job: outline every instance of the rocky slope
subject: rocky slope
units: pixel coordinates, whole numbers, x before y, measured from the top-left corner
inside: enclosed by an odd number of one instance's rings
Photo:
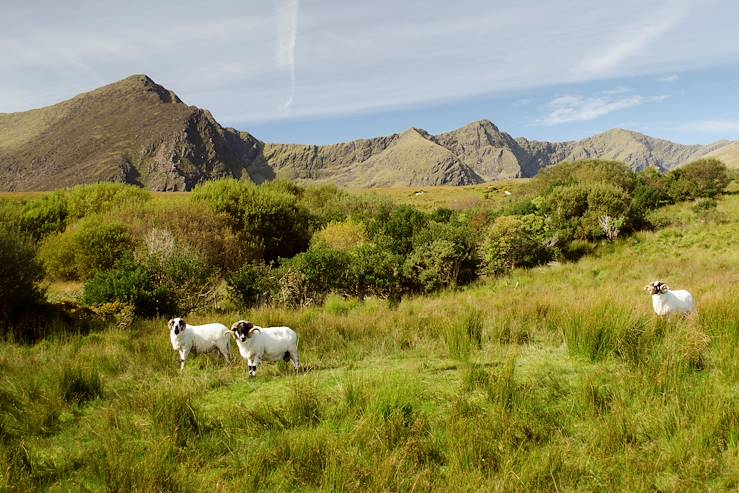
[[[47,190],[82,183],[108,181],[132,183],[155,190],[185,190],[204,180],[226,176],[250,176],[246,164],[254,160],[256,153],[254,142],[242,139],[237,131],[221,127],[208,111],[184,104],[176,95],[142,75],[136,75],[50,107],[14,114],[0,114],[0,190]]]
[[[534,176],[540,169],[563,161],[590,158],[621,160],[638,170],[649,166],[671,169],[703,156],[718,157],[734,167],[739,166],[739,142],[722,141],[706,146],[686,146],[618,128],[580,141],[558,142],[541,142],[512,137],[487,120],[473,122],[459,129],[433,136],[420,129],[412,128],[400,134],[324,146],[265,143],[246,132],[222,127],[208,111],[184,104],[175,94],[142,75],[137,75],[49,107],[20,113],[0,114],[0,190],[48,190],[81,183],[112,181],[131,183],[154,190],[189,190],[202,181],[224,177],[232,177],[260,182],[281,178],[303,181],[328,181],[355,187],[446,185],[465,185],[498,179]]]

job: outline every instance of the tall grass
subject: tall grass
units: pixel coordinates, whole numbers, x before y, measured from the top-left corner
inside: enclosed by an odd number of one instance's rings
[[[288,491],[729,491],[739,489],[739,357],[739,281],[737,277],[739,221],[732,222],[676,226],[611,244],[577,263],[542,267],[480,282],[464,290],[402,300],[398,305],[370,298],[362,302],[331,297],[327,306],[293,310],[265,307],[242,312],[191,314],[189,323],[216,321],[229,325],[242,317],[264,325],[288,325],[297,330],[303,370],[297,377],[289,365],[264,363],[257,378],[248,379],[245,364],[236,353],[230,367],[216,354],[195,355],[182,372],[169,343],[165,319],[151,319],[87,334],[59,334],[31,346],[8,341],[0,348],[0,491],[56,490],[177,491],[227,490]],[[641,286],[657,277],[694,292],[698,308],[697,316],[657,319]],[[717,206],[731,217],[739,218],[739,200]]]

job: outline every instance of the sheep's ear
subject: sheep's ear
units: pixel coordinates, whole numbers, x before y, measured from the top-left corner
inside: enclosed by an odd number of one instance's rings
[[[168,322],[168,328],[171,329],[173,327],[174,323],[174,319],[170,319]]]

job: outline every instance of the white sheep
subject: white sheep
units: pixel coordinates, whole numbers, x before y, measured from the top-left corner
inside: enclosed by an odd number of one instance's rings
[[[691,293],[685,290],[670,290],[666,284],[659,281],[655,281],[644,287],[645,291],[652,295],[652,302],[653,308],[656,314],[661,316],[673,313],[687,313],[695,311],[694,299]]]
[[[288,327],[269,327],[265,328],[259,327],[248,321],[240,320],[232,325],[230,333],[235,337],[241,356],[246,359],[249,367],[249,375],[254,377],[261,361],[277,361],[281,359],[286,362],[292,360],[296,373],[299,369],[298,345],[298,335]]]
[[[230,338],[224,333],[228,330],[225,325],[218,323],[213,323],[196,326],[190,325],[180,318],[169,319],[168,325],[170,329],[170,339],[173,349],[179,352],[181,366],[180,367],[181,371],[184,367],[185,361],[191,351],[195,354],[208,352],[217,349],[224,357],[227,363],[230,364]]]

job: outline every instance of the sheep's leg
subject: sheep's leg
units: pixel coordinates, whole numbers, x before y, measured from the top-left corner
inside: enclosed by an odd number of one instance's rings
[[[300,372],[299,371],[299,360],[298,353],[296,352],[290,352],[290,357],[292,360],[296,373]]]
[[[183,349],[179,351],[180,361],[180,370],[184,370],[185,360],[186,360],[189,353],[189,350],[185,349]]]
[[[256,375],[256,365],[251,358],[249,358],[247,359],[249,370],[249,374],[252,378],[253,377]]]
[[[223,356],[228,364],[230,365],[230,345],[225,343],[225,347],[219,347],[220,352]]]

